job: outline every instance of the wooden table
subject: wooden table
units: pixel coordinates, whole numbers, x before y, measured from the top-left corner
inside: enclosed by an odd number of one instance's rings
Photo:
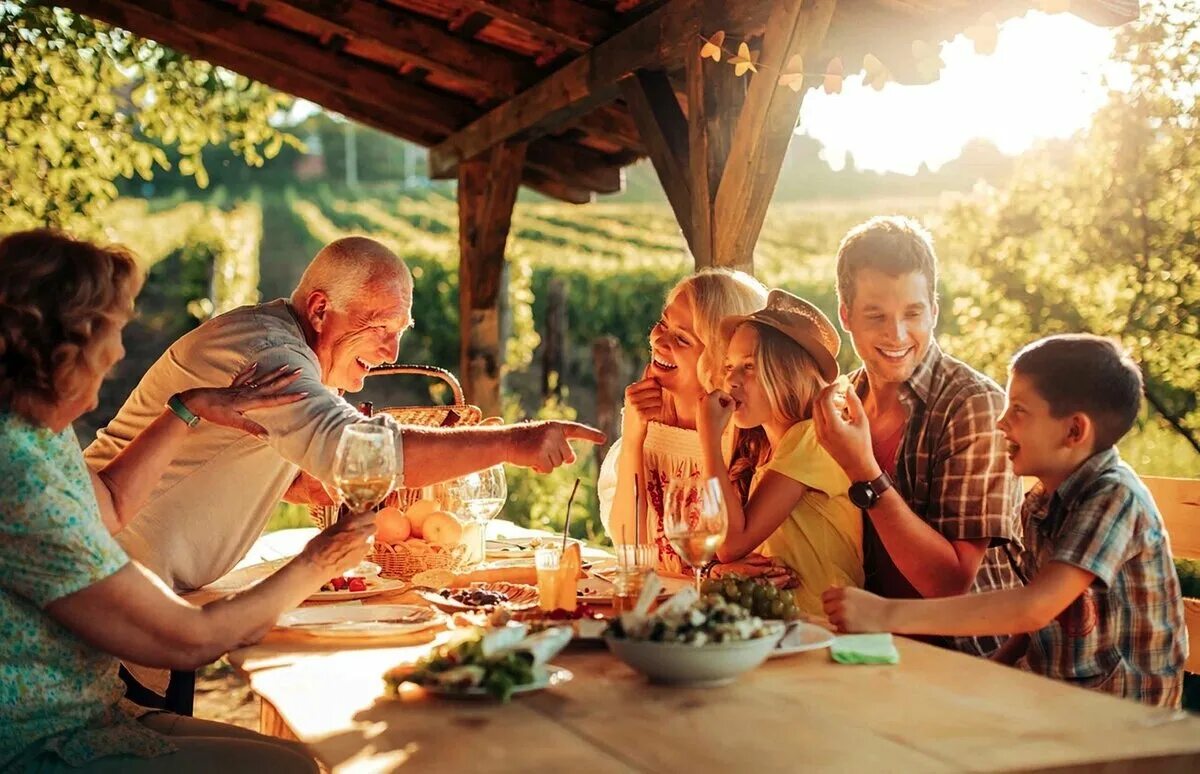
[[[435,699],[416,691],[400,700],[381,699],[383,671],[425,653],[430,645],[348,650],[305,644],[276,632],[259,644],[233,652],[230,657],[263,700],[265,730],[303,740],[326,766],[338,772],[415,771],[425,772],[546,771],[795,771],[803,768],[845,771],[1092,770],[1104,761],[1104,771],[1200,771],[1200,718],[1105,696],[898,637],[902,663],[891,668],[832,664],[826,650],[773,661],[724,688],[690,689],[653,686],[599,647],[571,648],[553,660],[576,676],[566,685],[515,698],[510,705]],[[411,602],[407,594],[379,601]]]

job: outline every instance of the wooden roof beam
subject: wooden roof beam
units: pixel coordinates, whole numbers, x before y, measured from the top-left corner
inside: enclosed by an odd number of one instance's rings
[[[551,43],[572,51],[583,52],[606,38],[620,26],[620,18],[614,14],[574,0],[459,0],[462,7],[514,24]]]
[[[623,189],[622,165],[628,161],[621,157],[613,159],[593,150],[552,138],[544,138],[529,146],[524,162],[530,167],[561,179],[573,185],[601,193],[617,193]]]
[[[673,0],[587,52],[547,77],[486,114],[432,149],[430,153],[430,173],[434,178],[452,175],[459,162],[477,156],[493,146],[510,139],[530,140],[543,134],[557,131],[574,120],[617,97],[618,82],[638,69],[661,67],[666,63],[677,63],[689,43],[699,35],[698,0]],[[730,33],[741,33],[732,17]]]
[[[288,71],[298,77],[315,78],[331,89],[354,95],[356,99],[385,111],[400,112],[407,116],[407,122],[435,134],[450,131],[465,124],[477,115],[478,109],[468,101],[435,92],[400,78],[394,73],[320,47],[309,37],[248,20],[231,6],[196,0],[65,0],[67,5],[88,14],[90,8],[101,8],[137,15],[142,29],[130,30],[160,41],[178,29],[218,50],[235,54],[239,61],[273,65],[275,71]],[[208,61],[239,70],[220,56],[214,56]]]
[[[572,204],[588,204],[594,202],[596,198],[595,192],[577,185],[564,182],[560,179],[542,172],[527,165],[522,175],[522,184],[542,195]]]
[[[533,63],[494,47],[455,35],[443,24],[397,7],[386,8],[363,0],[344,0],[340,3],[331,3],[326,0],[258,0],[264,7],[285,9],[289,12],[302,14],[318,24],[332,27],[347,38],[374,42],[395,52],[419,67],[470,82],[495,95],[514,95],[539,76]]]
[[[435,125],[393,105],[384,106],[362,98],[352,91],[336,87],[321,76],[305,68],[295,68],[271,58],[252,55],[238,47],[203,37],[151,11],[120,0],[67,0],[68,5],[76,11],[158,42],[186,54],[221,66],[301,98],[309,100],[369,126],[426,146],[433,144],[451,132],[453,127],[446,125]]]

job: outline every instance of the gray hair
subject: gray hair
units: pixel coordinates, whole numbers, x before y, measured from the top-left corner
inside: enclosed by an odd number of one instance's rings
[[[350,236],[333,241],[320,250],[307,267],[291,296],[291,303],[297,308],[302,308],[312,292],[321,291],[328,296],[330,305],[336,309],[343,310],[354,304],[380,282],[393,280],[412,285],[411,275],[403,260],[391,250],[376,240],[360,236]]]

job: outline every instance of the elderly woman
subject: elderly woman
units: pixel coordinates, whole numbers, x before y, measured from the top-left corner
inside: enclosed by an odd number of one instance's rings
[[[121,527],[115,513],[134,513],[197,418],[254,432],[262,431],[241,412],[301,399],[283,392],[294,377],[289,373],[240,374],[229,389],[195,389],[175,395],[158,419],[96,476],[90,475],[70,423],[96,405],[99,387],[107,371],[124,355],[120,332],[132,313],[141,275],[125,251],[97,247],[51,231],[30,231],[0,239],[0,481],[0,710],[0,769],[8,771],[316,771],[315,763],[299,747],[234,727],[138,709],[123,699],[124,686],[118,676],[119,658],[162,668],[194,668],[263,635],[280,613],[298,604],[328,579],[361,561],[373,526],[368,518],[346,519],[315,538],[296,559],[250,591],[200,607],[182,600],[124,552],[109,533]]]

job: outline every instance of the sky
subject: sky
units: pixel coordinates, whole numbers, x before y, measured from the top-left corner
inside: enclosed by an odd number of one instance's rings
[[[862,84],[861,76],[847,77],[842,93],[830,95],[818,88],[808,91],[802,105],[799,130],[824,144],[822,156],[835,170],[843,167],[850,152],[858,169],[914,174],[923,162],[933,170],[957,157],[966,142],[975,137],[989,139],[1005,154],[1014,155],[1029,149],[1038,139],[1067,137],[1085,126],[1105,100],[1104,74],[1116,75],[1109,59],[1113,49],[1115,31],[1092,25],[1072,15],[1033,12],[1002,24],[994,54],[976,55],[973,43],[962,35],[944,45],[941,54],[946,66],[937,82],[916,87],[889,83],[880,92]]]

